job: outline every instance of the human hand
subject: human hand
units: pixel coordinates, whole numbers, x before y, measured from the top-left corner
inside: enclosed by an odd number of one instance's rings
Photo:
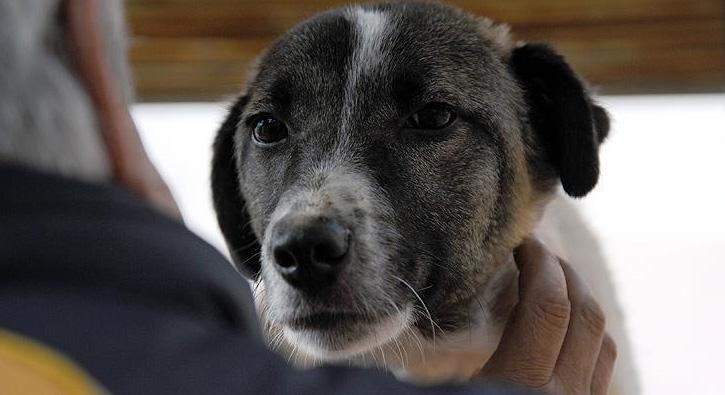
[[[498,348],[480,373],[485,378],[509,382],[555,394],[578,395],[606,395],[616,357],[616,345],[605,330],[605,316],[586,285],[570,266],[553,255],[539,242],[533,239],[526,239],[514,253],[516,263],[519,268],[519,302],[509,320]]]

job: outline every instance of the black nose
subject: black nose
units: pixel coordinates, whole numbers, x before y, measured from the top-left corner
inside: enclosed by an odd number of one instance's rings
[[[327,286],[334,282],[341,269],[348,260],[350,230],[331,218],[322,216],[298,216],[290,215],[275,223],[271,236],[271,249],[276,269],[286,280],[290,284],[296,287],[311,290],[319,289]]]

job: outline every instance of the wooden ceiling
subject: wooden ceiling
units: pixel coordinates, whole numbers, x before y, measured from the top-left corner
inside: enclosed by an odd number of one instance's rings
[[[566,56],[577,70],[604,93],[652,93],[725,91],[725,6],[722,0],[479,0],[457,0],[449,2],[477,14],[510,24],[516,40],[551,42]],[[244,0],[127,0],[127,10],[132,36],[131,55],[139,99],[143,101],[198,101],[223,99],[240,91],[248,64],[276,37],[303,19],[321,10],[349,3],[344,1]]]

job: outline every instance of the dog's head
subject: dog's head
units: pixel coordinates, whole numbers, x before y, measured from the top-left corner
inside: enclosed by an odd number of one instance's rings
[[[283,330],[285,339],[318,358],[345,358],[374,349],[410,328],[432,337],[437,327],[447,331],[466,324],[463,316],[473,295],[488,283],[512,249],[531,230],[543,205],[559,181],[570,196],[583,196],[596,185],[598,174],[598,147],[608,130],[607,115],[593,103],[579,79],[559,55],[545,45],[512,45],[506,28],[441,5],[399,3],[345,8],[318,15],[288,32],[262,56],[243,96],[234,104],[216,139],[212,181],[218,219],[236,265],[244,274],[264,284],[264,316],[268,323]]]

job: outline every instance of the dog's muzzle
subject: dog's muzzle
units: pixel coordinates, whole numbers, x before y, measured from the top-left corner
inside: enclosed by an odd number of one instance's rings
[[[270,247],[274,269],[292,286],[303,291],[312,292],[323,290],[334,283],[342,269],[350,260],[350,252],[351,231],[332,216],[322,215],[310,215],[288,214],[275,223],[271,232]]]

